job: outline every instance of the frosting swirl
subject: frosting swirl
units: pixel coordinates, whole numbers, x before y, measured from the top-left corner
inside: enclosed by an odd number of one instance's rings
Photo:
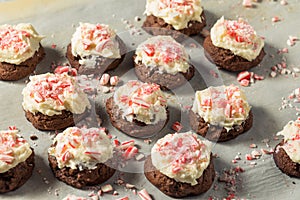
[[[91,169],[95,168],[97,163],[103,163],[112,158],[113,156],[113,147],[109,138],[106,134],[103,129],[99,128],[89,128],[91,129],[73,127],[69,127],[63,132],[58,134],[54,139],[53,144],[54,146],[49,148],[48,152],[50,156],[55,156],[58,163],[58,168],[69,167],[73,169],[79,168],[81,171],[85,168]]]
[[[115,102],[123,113],[122,112],[122,117],[128,121],[132,123],[134,119],[147,124],[155,124],[162,120],[166,120],[167,118],[166,105],[167,101],[165,96],[160,89],[159,85],[152,83],[143,83],[139,81],[130,81],[119,88],[118,88],[113,97]]]
[[[188,62],[189,60],[189,56],[186,51],[184,47],[170,36],[156,36],[148,39],[144,42],[139,45],[136,50],[136,54],[135,63],[142,62],[146,66],[150,68],[150,69],[157,68],[161,73],[166,72],[174,75],[180,72],[186,73],[190,66]]]
[[[25,61],[33,56],[40,46],[40,41],[45,37],[38,34],[31,24],[22,23],[17,25],[9,25],[5,24],[0,26],[0,62],[4,62],[12,64],[19,64]]]
[[[121,57],[120,53],[119,44],[116,38],[116,33],[109,26],[104,24],[100,24],[80,23],[72,37],[71,41],[72,51],[73,56],[80,56],[81,59],[85,59],[87,57],[92,55],[95,56],[101,56],[107,58],[119,58]]]
[[[25,161],[32,153],[32,151],[28,142],[19,135],[18,134],[19,131],[14,129],[15,130],[8,130],[0,131],[0,173],[3,173],[16,166],[20,163]]]
[[[292,121],[288,122],[288,124],[284,126],[283,130],[277,133],[277,135],[281,135],[284,136],[284,143],[281,147],[280,145],[279,148],[283,148],[293,162],[300,163],[300,119],[299,117],[296,121]]]
[[[45,115],[52,116],[61,114],[63,109],[71,112],[75,114],[82,114],[87,108],[91,108],[91,106],[87,96],[80,88],[75,78],[68,75],[67,73],[57,74],[46,73],[46,74],[37,75],[29,77],[30,81],[22,91],[23,98],[23,102],[22,104],[25,111],[29,111],[33,113],[39,112]]]
[[[201,17],[200,17],[203,10],[201,6],[201,0],[147,0],[145,13],[149,16],[149,15],[153,15],[157,17],[162,18],[166,23],[171,24],[174,28],[176,30],[180,30],[188,27],[188,23],[191,21],[195,21],[202,22],[202,21]]]
[[[163,174],[180,182],[188,183],[192,185],[196,185],[198,183],[197,180],[203,173],[203,172],[208,166],[210,162],[211,147],[211,143],[207,141],[202,141],[196,137],[198,136],[190,131],[185,133],[181,133],[169,134],[162,138],[158,140],[151,150],[151,156],[153,165]]]
[[[239,87],[232,85],[228,86],[210,87],[206,89],[201,91],[197,91],[195,95],[195,99],[193,104],[192,111],[197,114],[201,117],[207,122],[213,125],[219,125],[223,126],[228,131],[233,128],[234,125],[241,125],[248,117],[251,107],[248,103],[245,95],[243,91],[239,89]]]
[[[214,25],[210,31],[210,35],[212,42],[215,46],[230,50],[234,54],[242,57],[249,61],[253,60],[259,55],[261,51],[264,46],[264,40],[256,34],[252,26],[250,26],[247,22],[240,18],[239,17],[238,21],[232,20],[226,20],[222,16]]]

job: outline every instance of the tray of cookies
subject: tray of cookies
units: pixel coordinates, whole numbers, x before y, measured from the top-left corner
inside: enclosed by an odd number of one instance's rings
[[[0,199],[33,199],[96,200],[100,199],[117,200],[140,199],[144,200],[159,199],[295,199],[299,196],[300,158],[300,122],[299,55],[300,45],[298,40],[300,29],[297,25],[300,6],[297,0],[263,1],[247,0],[128,0],[76,1],[0,0],[0,95],[1,99],[0,154]]]

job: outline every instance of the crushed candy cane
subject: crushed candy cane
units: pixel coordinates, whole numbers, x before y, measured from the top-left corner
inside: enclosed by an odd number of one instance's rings
[[[274,16],[273,18],[272,16],[272,22],[278,22],[282,20],[277,16]]]
[[[289,97],[283,97],[282,100],[281,107],[280,105],[279,110],[288,109],[286,108],[291,108],[295,110],[296,111],[296,115],[300,115],[300,88],[296,88],[287,96]]]
[[[103,193],[107,193],[113,191],[113,189],[112,185],[108,184],[101,186],[101,190]]]
[[[289,3],[285,0],[281,0],[280,3],[282,5],[287,5]]]
[[[68,75],[73,76],[77,76],[77,74],[78,74],[76,69],[66,65],[64,66],[59,66],[61,65],[57,66],[54,70],[54,73],[57,74],[69,73],[68,74]]]
[[[146,189],[142,189],[142,190],[138,192],[139,197],[143,200],[152,200],[151,196],[149,194]]]
[[[296,43],[297,40],[298,42],[299,38],[295,36],[289,36],[288,40],[287,41],[287,45],[292,46],[294,46]]]
[[[245,7],[250,8],[254,5],[252,5],[252,0],[243,0],[242,5]]]
[[[242,180],[238,178],[240,173],[243,173],[245,170],[239,166],[236,167],[228,169],[224,169],[218,178],[218,182],[225,183],[225,188],[227,191],[227,197],[223,199],[229,200],[234,199],[235,199],[235,194],[237,190],[237,187],[242,184],[241,183]]]
[[[104,86],[108,84],[110,80],[110,75],[106,73],[105,73],[101,76],[100,81],[100,85]]]
[[[171,128],[175,131],[178,132],[183,128],[182,124],[179,122],[177,121],[173,123]]]
[[[259,75],[252,72],[247,71],[244,71],[240,72],[237,76],[237,80],[240,84],[242,86],[246,87],[250,85],[251,84],[255,83],[255,81],[257,81],[264,80],[264,76]]]
[[[117,200],[129,200],[129,197],[127,196],[124,197],[116,199]]]
[[[113,76],[111,77],[110,78],[110,85],[115,86],[119,83],[119,77],[117,76]]]

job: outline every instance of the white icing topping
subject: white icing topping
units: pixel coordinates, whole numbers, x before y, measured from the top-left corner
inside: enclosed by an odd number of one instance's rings
[[[119,58],[121,57],[120,53],[119,44],[116,38],[116,34],[109,26],[104,24],[100,24],[80,23],[80,26],[76,30],[71,39],[72,53],[75,56],[80,56],[81,59],[80,62],[85,62],[81,60],[88,59],[88,56],[101,56],[107,58]]]
[[[260,53],[264,45],[264,40],[256,34],[252,26],[250,26],[247,22],[240,18],[238,21],[230,20],[226,20],[222,16],[215,24],[210,31],[210,35],[212,42],[215,46],[230,50],[234,54],[242,57],[250,61],[254,60]]]
[[[18,130],[8,130],[4,131],[0,131],[0,173],[3,173],[16,166],[20,163],[26,161],[26,160],[32,153],[32,151],[29,144],[23,138],[18,135]]]
[[[136,54],[135,63],[142,62],[143,64],[151,69],[158,68],[160,73],[166,72],[174,75],[180,72],[186,73],[190,66],[188,62],[189,60],[189,56],[186,51],[184,47],[170,36],[156,36],[148,39],[144,42],[139,45],[136,50]]]
[[[291,121],[284,127],[282,131],[278,132],[277,135],[281,135],[284,136],[284,144],[281,146],[279,147],[283,148],[293,162],[300,163],[300,118],[299,118],[295,121]]]
[[[39,48],[40,42],[44,37],[39,35],[31,24],[26,24],[22,23],[17,25],[9,25],[5,24],[0,26],[0,62],[4,62],[12,64],[19,64],[23,62],[32,57]]]
[[[30,81],[22,91],[23,97],[23,102],[22,104],[25,111],[29,111],[33,113],[39,112],[45,115],[52,116],[61,114],[64,109],[71,112],[74,114],[82,114],[86,109],[91,107],[90,103],[87,96],[80,88],[75,78],[70,76],[66,73],[60,74],[55,74],[48,73],[29,77]]]
[[[151,156],[153,165],[162,173],[167,176],[174,179],[179,182],[190,183],[191,185],[195,185],[198,183],[196,179],[198,179],[203,173],[203,172],[208,166],[210,162],[211,147],[211,143],[206,141],[202,141],[196,137],[198,136],[191,132],[182,133],[168,134],[163,138],[159,139],[153,147],[151,151]]]
[[[92,128],[88,129],[84,128],[70,127],[63,132],[58,134],[53,141],[54,147],[50,147],[48,151],[51,156],[55,156],[58,163],[58,168],[69,167],[73,169],[79,168],[81,170],[85,168],[91,169],[95,168],[97,163],[103,163],[112,158],[113,156],[113,147],[109,138],[106,134],[103,129],[99,128]]]
[[[176,30],[180,30],[188,27],[188,22],[193,21],[195,21],[202,22],[202,21],[201,17],[200,17],[203,10],[201,6],[201,0],[147,0],[145,13],[149,16],[149,15],[153,15],[157,17],[162,18],[166,23],[171,24],[174,28]]]
[[[248,117],[251,107],[248,103],[245,96],[244,92],[234,85],[229,85],[231,86],[226,86],[210,87],[204,90],[196,92],[195,97],[194,103],[192,109],[193,112],[197,114],[201,117],[207,122],[213,125],[219,125],[223,126],[227,131],[231,129],[235,125],[241,125]]]
[[[131,123],[135,119],[141,122],[148,124],[155,124],[159,122],[167,119],[166,106],[167,101],[165,96],[160,89],[159,85],[152,83],[143,83],[139,81],[130,81],[119,88],[118,88],[113,97],[115,104],[117,104],[119,108],[122,112],[122,117]]]

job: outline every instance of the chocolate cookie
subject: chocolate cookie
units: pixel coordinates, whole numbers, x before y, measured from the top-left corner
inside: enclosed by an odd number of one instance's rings
[[[29,111],[25,111],[25,115],[28,121],[30,121],[35,128],[41,130],[47,131],[52,130],[59,130],[75,125],[76,122],[80,121],[87,115],[89,111],[86,110],[83,114],[75,115],[69,111],[64,110],[63,109],[62,114],[58,115],[48,116],[38,112],[34,114]]]
[[[254,60],[250,61],[249,61],[245,59],[240,56],[234,55],[230,50],[214,46],[213,44],[210,36],[209,36],[205,38],[203,45],[205,55],[211,62],[224,69],[230,71],[244,71],[256,66],[262,61],[265,55],[265,53],[263,49],[262,49],[260,53]]]
[[[213,141],[222,142],[230,140],[247,131],[252,127],[253,121],[253,116],[252,111],[249,112],[249,116],[248,117],[241,125],[236,125],[232,127],[234,128],[228,131],[224,128],[222,127],[211,125],[208,123],[204,121],[204,119],[197,114],[190,110],[189,117],[191,127],[196,133],[209,140]]]
[[[276,165],[282,172],[292,177],[295,177],[300,178],[300,164],[292,161],[284,149],[280,147],[284,144],[284,143],[283,139],[275,148],[275,152],[273,153],[273,157]]]
[[[153,70],[150,70],[150,68],[146,66],[145,66],[140,60],[138,64],[134,62],[135,66],[135,72],[140,81],[147,82],[155,83],[159,85],[160,85],[163,90],[171,90],[176,88],[184,84],[191,79],[194,75],[195,70],[194,66],[191,65],[186,73],[181,73],[181,72],[174,75],[173,74],[165,73],[161,73],[158,68],[154,68]],[[134,57],[133,55],[133,60],[135,60],[136,54]]]
[[[81,60],[80,56],[74,56],[72,53],[72,47],[70,43],[67,47],[67,51],[66,56],[70,63],[72,67],[76,68],[77,69],[79,74],[87,74],[85,75],[92,74],[102,74],[107,71],[115,69],[122,62],[125,57],[126,53],[126,46],[122,40],[118,37],[116,37],[119,43],[121,58],[113,59],[115,58],[106,58],[101,56],[97,56],[97,58],[94,64],[96,65],[92,66],[88,66],[82,65],[78,61]]]
[[[56,158],[53,156],[48,155],[48,159],[50,167],[52,170],[56,178],[65,183],[79,189],[82,189],[87,186],[91,186],[103,183],[111,177],[112,177],[116,170],[104,164],[100,163],[97,164],[95,169],[85,169],[81,170],[77,169],[73,169],[69,167],[64,167],[60,169],[57,162]]]
[[[31,176],[35,165],[34,158],[34,151],[32,148],[32,153],[25,161],[20,163],[16,166],[10,169],[6,172],[4,173],[0,173],[0,193],[4,193],[9,192],[15,190],[20,187],[27,182],[27,181]]]
[[[112,125],[119,130],[131,136],[136,137],[141,137],[143,138],[148,137],[156,133],[157,133],[164,128],[163,127],[167,124],[169,117],[169,113],[167,109],[167,119],[164,121],[160,121],[156,124],[154,124],[148,125],[142,122],[135,120],[132,122],[127,121],[127,120],[122,118],[122,112],[119,108],[114,102],[113,97],[111,97],[107,100],[106,105],[106,110],[109,115]]]
[[[197,184],[193,186],[191,184],[178,182],[175,180],[163,174],[157,169],[153,166],[151,158],[151,156],[148,156],[145,162],[144,167],[144,173],[147,179],[162,192],[167,195],[176,198],[180,198],[188,196],[193,196],[198,195],[205,192],[209,190],[214,181],[215,175],[214,165],[212,159],[212,155],[211,158],[210,163],[206,169],[203,172],[202,176],[200,176],[197,180],[198,184]]]
[[[195,21],[191,21],[188,23],[188,27],[181,30],[175,30],[173,26],[167,23],[161,18],[155,17],[157,16],[151,15],[147,16],[145,21],[142,26],[147,32],[153,35],[171,35],[176,39],[180,39],[182,34],[189,36],[199,34],[206,25],[206,21],[204,12],[202,12],[201,16],[202,22]]]
[[[19,80],[29,75],[35,70],[38,63],[43,59],[45,55],[44,48],[40,45],[39,49],[32,57],[21,63],[17,65],[4,62],[0,62],[0,80],[11,81]]]

